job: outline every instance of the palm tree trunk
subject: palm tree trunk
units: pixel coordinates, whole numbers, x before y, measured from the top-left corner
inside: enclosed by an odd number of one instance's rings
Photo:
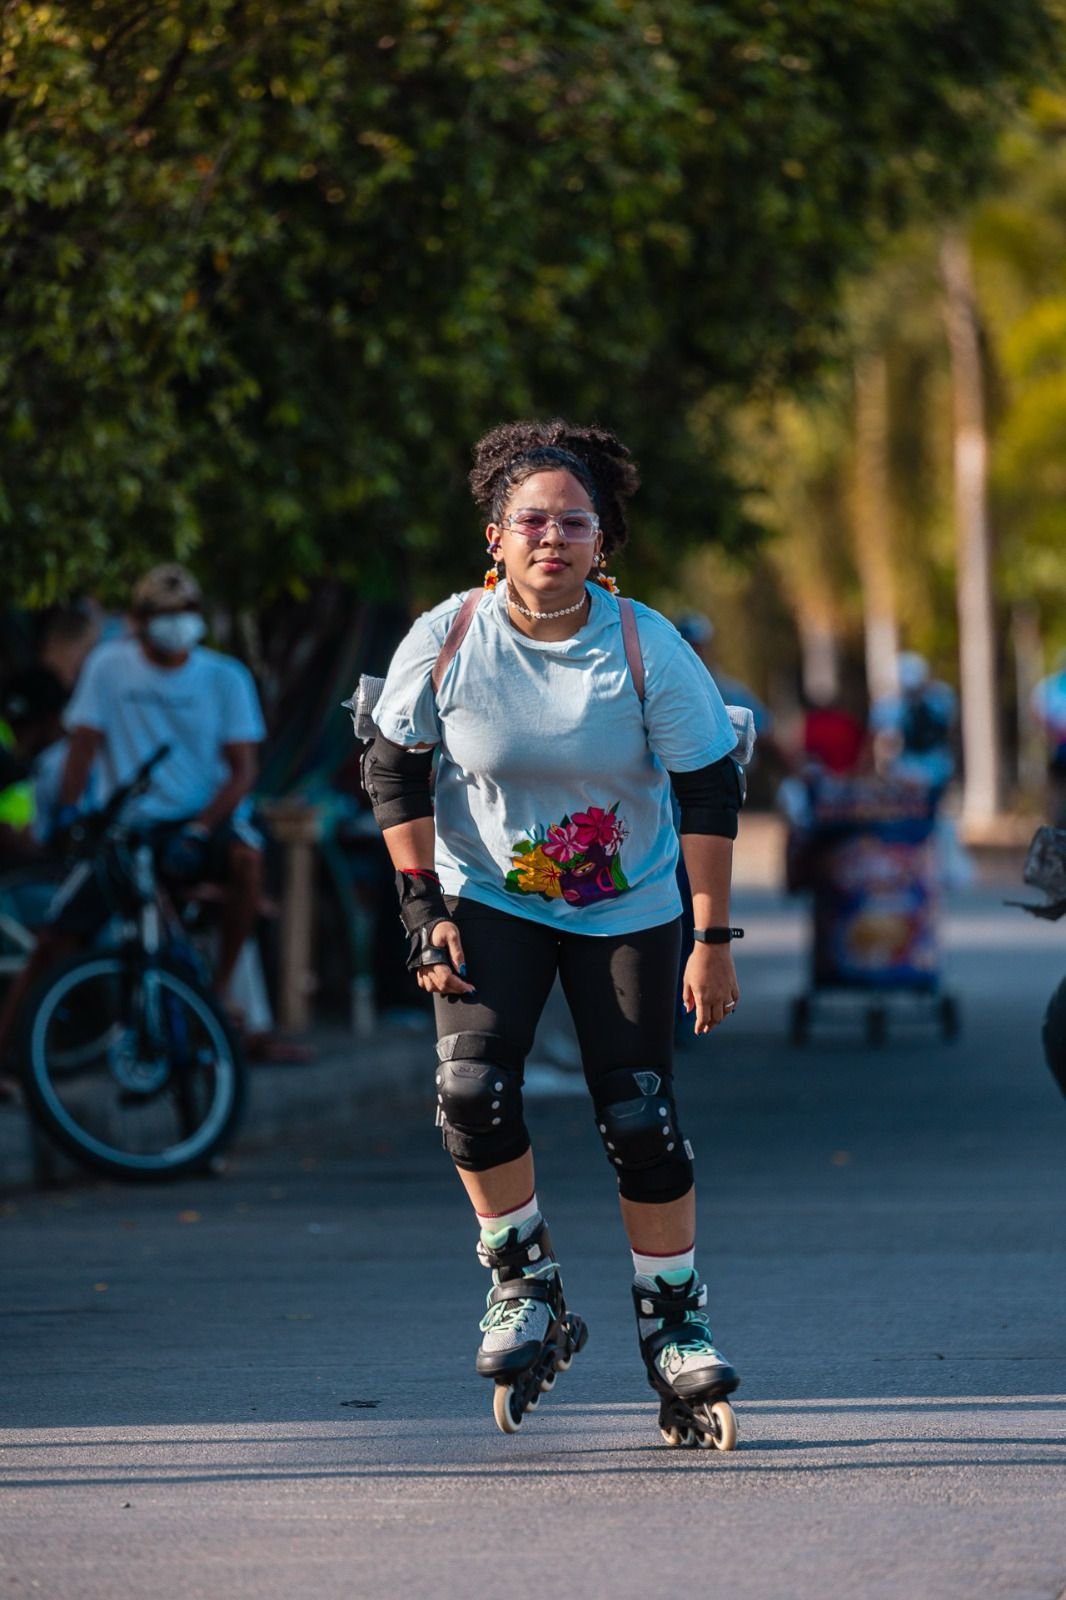
[[[827,705],[836,701],[840,693],[840,639],[835,617],[821,594],[809,591],[800,595],[801,607],[796,619],[800,647],[803,690],[807,700],[813,705]]]
[[[897,661],[899,645],[893,553],[892,512],[888,462],[889,408],[887,363],[881,353],[861,357],[855,368],[853,523],[856,565],[862,586],[867,687],[871,701],[898,691]]]
[[[954,402],[954,471],[961,712],[964,782],[961,822],[965,831],[974,837],[989,829],[1000,811],[1001,759],[997,713],[995,632],[991,581],[984,384],[979,325],[968,246],[960,232],[953,230],[944,237],[941,249],[941,269],[946,292],[945,319],[950,354]]]

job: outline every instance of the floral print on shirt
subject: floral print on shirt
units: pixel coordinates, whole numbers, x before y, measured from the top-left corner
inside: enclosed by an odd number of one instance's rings
[[[516,843],[512,850],[512,866],[505,879],[506,888],[513,893],[538,893],[548,900],[559,898],[577,907],[618,896],[629,887],[621,865],[620,850],[628,831],[617,814],[617,802],[608,810],[593,806],[582,812],[576,812]]]

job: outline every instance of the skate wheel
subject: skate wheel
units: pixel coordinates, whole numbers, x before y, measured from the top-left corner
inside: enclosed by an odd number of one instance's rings
[[[554,1388],[556,1380],[556,1373],[554,1370],[548,1372],[541,1378],[539,1387],[540,1393],[548,1393]]]
[[[674,1427],[660,1427],[660,1433],[664,1443],[669,1447],[676,1448],[680,1446],[682,1442],[680,1431]]]
[[[511,1385],[497,1384],[494,1391],[493,1409],[495,1421],[499,1429],[505,1433],[512,1434],[518,1431],[522,1418],[522,1413],[516,1410],[514,1404],[514,1391]]]
[[[696,1443],[699,1431],[685,1427],[679,1430],[678,1444],[684,1448],[693,1447]]]
[[[722,1451],[731,1451],[736,1448],[737,1438],[737,1425],[735,1415],[729,1403],[723,1400],[717,1402],[709,1408],[709,1414],[712,1424],[712,1446]]]
[[[572,1353],[567,1355],[560,1354],[555,1357],[554,1364],[554,1369],[555,1373],[560,1373],[568,1371],[571,1365],[573,1357]]]

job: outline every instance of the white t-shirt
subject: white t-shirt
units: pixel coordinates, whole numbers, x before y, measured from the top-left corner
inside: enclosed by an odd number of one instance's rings
[[[484,595],[435,696],[429,675],[463,597],[455,595],[418,619],[395,654],[373,719],[384,736],[400,745],[441,744],[435,792],[436,866],[444,890],[525,918],[592,935],[621,934],[671,921],[682,909],[675,878],[678,849],[668,772],[693,771],[731,752],[737,740],[714,680],[671,623],[649,607],[634,603],[645,670],[646,697],[642,708],[627,666],[617,599],[592,585],[590,615],[579,632],[562,641],[532,640],[511,626],[502,587]]]
[[[69,748],[69,739],[64,737],[56,740],[39,753],[33,763],[30,775],[34,793],[35,813],[32,829],[34,837],[41,843],[47,843],[53,829],[58,808],[58,797]],[[98,763],[94,762],[76,806],[81,813],[95,811],[101,803],[98,779]]]
[[[124,817],[143,822],[168,821],[195,815],[213,797],[229,772],[222,748],[229,743],[262,741],[265,729],[253,678],[241,662],[198,646],[181,666],[167,669],[149,661],[138,640],[129,638],[99,645],[87,659],[63,718],[67,728],[89,727],[104,735],[97,766],[105,799],[162,744],[170,745],[169,755],[154,769],[149,790],[129,805]]]

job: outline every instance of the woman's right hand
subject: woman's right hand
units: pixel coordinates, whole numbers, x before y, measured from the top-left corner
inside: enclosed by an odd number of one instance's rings
[[[453,921],[439,921],[429,930],[432,943],[448,949],[451,965],[441,963],[416,969],[416,979],[421,988],[430,993],[453,994],[475,993],[475,986],[465,980],[465,958],[458,927]]]

